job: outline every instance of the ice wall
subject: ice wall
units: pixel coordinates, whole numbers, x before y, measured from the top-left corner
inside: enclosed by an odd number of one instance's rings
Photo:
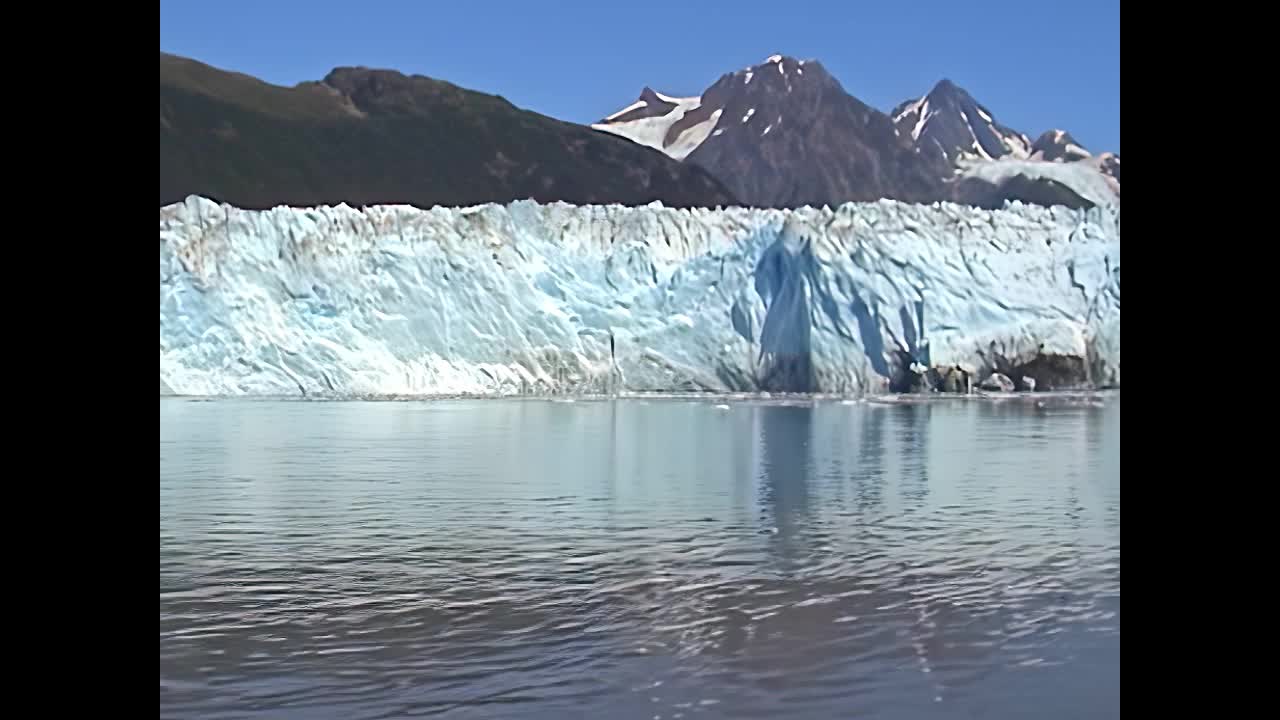
[[[531,202],[426,211],[400,206],[243,211],[194,197],[160,211],[160,373],[162,386],[187,395],[316,395],[591,392],[614,390],[880,392],[909,365],[964,365],[982,375],[997,364],[1042,355],[1081,358],[1092,385],[1119,385],[1119,215],[1111,207],[1081,211],[1016,205],[992,212],[949,205],[918,206],[886,201],[819,210],[684,210],[650,207],[539,205]]]

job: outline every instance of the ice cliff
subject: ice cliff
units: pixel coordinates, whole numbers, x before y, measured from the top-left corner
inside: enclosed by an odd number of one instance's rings
[[[1120,211],[1109,206],[1080,211],[1015,204],[994,212],[947,204],[924,206],[885,201],[818,210],[679,210],[651,207],[540,205],[531,202],[426,211],[400,206],[243,211],[196,197],[160,210],[160,375],[162,391],[191,395],[317,395],[592,392],[614,390],[714,391],[879,392],[908,380],[913,368],[963,366],[970,372],[1056,373],[1054,384],[1120,384]]]

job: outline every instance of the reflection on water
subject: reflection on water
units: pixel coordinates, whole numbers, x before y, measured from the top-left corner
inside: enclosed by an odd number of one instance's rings
[[[355,403],[161,401],[160,562],[161,716],[170,717],[371,718],[443,714],[447,717],[976,717],[1119,717],[1119,395],[1097,408],[960,401],[900,406],[738,403],[723,411],[712,402],[678,400]]]

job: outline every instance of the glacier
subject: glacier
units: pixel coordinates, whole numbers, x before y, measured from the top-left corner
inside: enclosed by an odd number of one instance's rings
[[[284,208],[252,212],[193,197],[160,209],[160,374],[162,394],[195,395],[417,396],[640,392],[790,392],[852,395],[889,392],[922,367],[961,367],[973,374],[1071,367],[1087,387],[1119,386],[1120,225],[1117,206],[1075,210],[1013,204],[991,211],[950,204],[916,205],[890,201],[791,210],[542,205],[529,201],[464,208],[419,209],[407,206]]]
[[[975,162],[962,167],[958,175],[958,180],[977,180],[997,188],[1016,176],[1035,181],[1054,181],[1068,188],[1082,199],[1099,206],[1114,206],[1120,203],[1120,186],[1116,180],[1098,169],[1096,157],[1068,163],[1003,157],[997,160]]]

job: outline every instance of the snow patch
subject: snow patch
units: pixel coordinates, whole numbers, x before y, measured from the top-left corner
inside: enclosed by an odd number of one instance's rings
[[[665,102],[680,105],[687,105],[692,103],[696,104],[701,102],[700,96],[696,96],[679,98],[665,95],[655,91],[655,96]]]
[[[756,108],[750,108],[745,114],[742,119],[741,123],[747,123],[754,113]]]
[[[933,113],[930,109],[927,99],[922,101],[919,110],[919,117],[911,133],[913,140],[918,140],[928,120],[932,117]]]
[[[923,98],[907,105],[897,116],[892,118],[895,123],[901,120],[912,113],[918,111],[922,105],[926,100]]]
[[[966,113],[961,109],[960,114],[965,125],[968,130],[971,137],[971,146],[978,156],[984,159],[989,160],[993,159],[991,155],[983,148],[978,140],[974,129]]]
[[[723,109],[717,109],[705,120],[686,129],[665,148],[667,154],[676,159],[682,160],[706,140],[717,124],[723,112]]]
[[[635,110],[647,107],[647,101],[639,100],[638,101],[605,118],[605,122],[613,120]]]
[[[1011,156],[1020,159],[1025,159],[1029,157],[1030,153],[1031,141],[1023,135],[1013,134],[1001,136],[1002,142],[1005,147]]]
[[[670,128],[689,112],[701,106],[701,97],[675,98],[655,92],[657,97],[676,106],[671,111],[664,115],[619,122],[604,122],[590,125],[593,129],[621,136],[639,144],[659,150],[677,159],[683,159],[706,137],[715,123],[706,126],[705,122],[686,130],[668,144],[666,140]],[[617,117],[635,108],[633,106],[610,117]],[[697,141],[690,146],[696,136]]]
[[[776,54],[768,57],[765,62],[768,63],[777,63],[781,64],[783,60],[783,56]]]

